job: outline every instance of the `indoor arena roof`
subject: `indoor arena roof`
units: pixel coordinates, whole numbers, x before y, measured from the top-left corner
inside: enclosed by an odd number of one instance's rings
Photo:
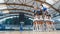
[[[0,0],[0,9],[2,12],[3,13],[17,13],[22,12],[26,13],[26,15],[32,17],[34,14],[33,9],[34,11],[33,7],[37,7],[35,6],[39,7],[41,3],[48,8],[49,13],[53,15],[53,16],[57,14],[59,15],[60,11],[59,8],[60,10],[59,6],[60,8],[60,3],[59,5],[60,1],[60,0]],[[28,13],[29,14],[27,14],[27,13]]]

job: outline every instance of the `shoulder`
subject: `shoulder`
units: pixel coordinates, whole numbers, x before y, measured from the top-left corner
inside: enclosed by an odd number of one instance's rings
[[[47,9],[47,7],[43,7],[43,9]]]

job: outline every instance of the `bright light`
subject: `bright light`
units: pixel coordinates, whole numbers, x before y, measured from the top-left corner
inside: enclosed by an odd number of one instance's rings
[[[30,18],[28,19],[32,20],[34,19]]]
[[[5,11],[1,12],[3,13],[9,13],[9,11],[7,10]]]
[[[0,0],[0,3],[4,3],[4,0]]]
[[[60,21],[60,19],[57,20]]]

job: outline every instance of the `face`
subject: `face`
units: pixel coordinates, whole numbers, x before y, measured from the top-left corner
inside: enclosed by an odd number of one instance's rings
[[[39,7],[42,8],[42,6]]]
[[[34,7],[35,10],[37,10],[37,7]]]

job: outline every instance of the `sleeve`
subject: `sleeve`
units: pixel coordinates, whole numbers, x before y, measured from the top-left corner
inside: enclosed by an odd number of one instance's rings
[[[48,9],[45,7],[43,7],[43,11],[46,11]]]

